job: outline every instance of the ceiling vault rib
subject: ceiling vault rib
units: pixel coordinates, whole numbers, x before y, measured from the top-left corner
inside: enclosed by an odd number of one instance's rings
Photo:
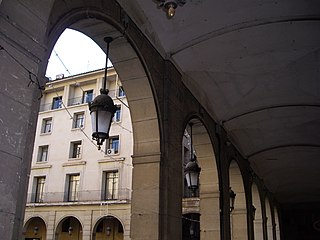
[[[237,118],[239,118],[248,115],[258,112],[259,112],[271,109],[282,108],[299,107],[307,107],[320,108],[320,105],[318,104],[287,104],[289,105],[285,105],[271,106],[257,109],[236,115],[225,120],[223,120],[221,121],[223,125],[226,123],[231,121]]]
[[[283,148],[296,147],[305,147],[316,148],[320,148],[320,145],[318,144],[289,144],[285,145],[281,145],[267,148],[260,150],[256,152],[254,152],[248,155],[247,156],[248,159],[254,156],[265,152],[270,151],[277,149]]]
[[[222,35],[225,34],[243,29],[251,28],[264,25],[279,23],[289,22],[312,21],[320,21],[320,15],[304,15],[300,16],[286,16],[274,18],[268,18],[258,19],[251,21],[243,22],[229,26],[224,27],[199,36],[199,37],[195,38],[188,42],[175,49],[172,50],[169,54],[171,57],[189,48],[199,44],[208,40]]]

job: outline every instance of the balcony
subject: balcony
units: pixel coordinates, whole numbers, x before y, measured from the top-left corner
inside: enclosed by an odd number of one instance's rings
[[[36,197],[35,193],[28,193],[27,200],[27,204],[33,203],[34,204],[41,204],[45,205],[52,204],[54,205],[64,203],[90,204],[98,203],[102,202],[123,203],[129,203],[131,199],[131,189],[118,189],[115,194],[113,199],[104,199],[104,191],[99,190],[93,191],[79,191],[73,196],[72,201],[68,199],[68,192],[45,192],[42,196],[37,198],[37,201],[35,201]]]
[[[72,106],[76,105],[83,104],[87,103],[93,100],[95,96],[92,93],[92,96],[91,94],[89,98],[89,96],[85,98],[82,96],[73,98],[69,98],[68,101],[68,106]]]
[[[51,110],[58,109],[62,108],[63,104],[62,106],[62,103],[61,103],[57,105],[53,105],[52,103],[47,103],[49,104],[41,104],[39,110],[39,112],[47,111]]]

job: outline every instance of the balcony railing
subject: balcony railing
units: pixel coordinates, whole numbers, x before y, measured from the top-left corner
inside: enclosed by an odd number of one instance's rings
[[[86,202],[109,201],[123,201],[130,202],[131,196],[131,190],[129,189],[118,189],[116,194],[115,194],[113,199],[105,199],[105,196],[104,191],[98,191],[100,190],[92,191],[79,191],[74,194],[76,195],[73,194],[72,200],[68,199],[68,192],[46,192],[41,196],[36,197],[35,193],[28,193],[27,202],[28,203],[51,203],[74,202]]]
[[[62,103],[61,103],[57,105],[53,105],[52,103],[47,103],[49,104],[41,104],[40,107],[39,111],[41,112],[46,111],[52,110],[55,109],[59,109],[63,107]]]
[[[83,104],[87,103],[90,99],[83,99],[83,96],[79,96],[81,97],[70,98],[69,97],[67,106],[72,106],[76,105]],[[41,104],[40,107],[39,111],[41,112],[46,111],[52,110],[54,109],[58,109],[63,107],[62,103],[61,103],[58,105],[54,105],[51,103],[47,103],[49,104]],[[116,90],[110,90],[108,94],[111,98],[115,98],[116,96]],[[94,93],[91,98],[92,101],[95,97]]]
[[[93,100],[95,96],[93,94],[91,95],[89,96],[91,97],[83,98],[83,96],[73,98],[69,98],[68,101],[68,106],[72,106],[76,105],[83,104],[87,103]]]

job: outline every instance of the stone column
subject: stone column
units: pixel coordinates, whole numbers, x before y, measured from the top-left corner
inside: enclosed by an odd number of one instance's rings
[[[160,174],[160,154],[154,154],[137,156],[133,156],[133,163],[134,167],[133,176],[133,182],[132,189],[133,187],[132,204],[131,229],[131,238],[136,240],[143,239],[148,240],[159,239],[159,198],[160,188],[159,184]]]
[[[43,84],[43,80],[36,77],[38,74],[38,67],[44,48],[41,42],[42,36],[41,34],[45,32],[44,25],[32,11],[26,9],[27,4],[16,1],[1,1],[0,13],[2,17],[0,21],[1,36],[0,41],[0,142],[0,190],[1,194],[0,199],[0,233],[1,239],[11,240],[21,239],[28,184],[33,147],[34,134],[36,126],[39,103],[38,99],[41,95],[39,85]]]
[[[83,224],[82,235],[82,239],[91,239],[92,236],[91,235],[93,229],[92,216],[92,210],[86,210],[84,214],[83,213],[84,219]]]
[[[201,235],[200,233],[201,240],[216,240],[220,239],[220,212],[215,210],[219,209],[219,191],[208,191],[206,192],[201,192],[200,199],[200,223]]]
[[[50,211],[49,214],[47,229],[47,240],[54,240],[55,238],[55,231],[56,225],[55,227],[56,221],[56,211]]]
[[[231,216],[231,239],[234,240],[246,240],[248,239],[247,228],[246,229],[247,222],[247,218],[246,214],[247,212],[246,208],[236,208],[232,211]]]
[[[5,43],[0,37],[0,44],[3,48],[0,52],[0,149],[0,190],[1,194],[0,199],[1,204],[0,211],[0,235],[2,239],[20,239],[23,222],[26,199],[31,161],[33,149],[33,141],[37,118],[37,114],[39,103],[40,92],[36,83],[30,82],[28,71],[21,66],[20,63],[27,67],[35,72],[37,68],[35,63],[14,47],[8,44],[12,39],[8,39]],[[0,29],[6,28],[1,21],[0,25]],[[12,26],[7,26],[9,32],[15,30],[11,30]],[[18,64],[13,58],[17,58]]]
[[[254,221],[254,238],[258,240],[259,239],[263,240],[261,239],[263,239],[263,222],[261,216],[260,218],[256,218]]]

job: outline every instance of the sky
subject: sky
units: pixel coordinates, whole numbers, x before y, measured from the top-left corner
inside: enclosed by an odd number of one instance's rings
[[[61,35],[56,43],[49,59],[48,65],[47,67],[46,76],[54,80],[58,74],[64,74],[65,77],[98,69],[105,68],[105,54],[99,46],[90,38],[83,34],[77,31],[70,29],[66,29]],[[60,62],[59,57],[61,60]]]

